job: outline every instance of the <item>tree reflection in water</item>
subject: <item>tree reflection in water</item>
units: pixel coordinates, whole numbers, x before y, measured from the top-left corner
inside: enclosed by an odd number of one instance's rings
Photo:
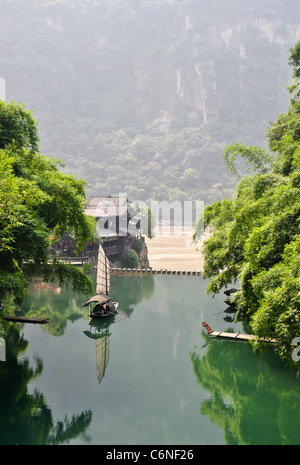
[[[51,411],[43,394],[37,391],[32,394],[28,393],[28,384],[42,374],[43,366],[41,359],[36,357],[36,367],[32,369],[27,358],[17,359],[27,349],[28,343],[20,333],[20,326],[11,323],[6,338],[6,363],[0,363],[0,383],[1,387],[0,406],[0,445],[6,445],[23,444],[30,445],[63,444],[85,433],[92,420],[92,414],[90,410],[74,415],[70,419],[66,417],[61,421],[54,422]]]
[[[226,443],[232,445],[296,445],[300,444],[299,430],[300,424],[299,414],[300,410],[300,390],[299,381],[296,373],[288,370],[283,370],[280,362],[271,349],[262,355],[255,355],[249,343],[234,341],[212,340],[206,347],[207,353],[201,357],[195,348],[190,354],[194,372],[198,381],[204,389],[210,393],[210,398],[203,401],[200,408],[201,414],[209,417],[212,422],[218,424],[224,431]],[[209,336],[203,335],[208,342]]]

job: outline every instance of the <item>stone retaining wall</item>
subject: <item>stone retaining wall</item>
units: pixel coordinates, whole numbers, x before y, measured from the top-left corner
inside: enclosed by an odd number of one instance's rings
[[[186,270],[188,271],[180,270],[171,270],[163,269],[157,270],[149,268],[111,268],[110,272],[113,273],[145,273],[158,274],[187,275],[200,275],[203,273],[200,271],[192,271]]]

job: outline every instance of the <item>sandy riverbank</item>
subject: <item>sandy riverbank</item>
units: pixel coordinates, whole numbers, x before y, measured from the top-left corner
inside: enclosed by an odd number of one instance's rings
[[[203,256],[201,252],[201,244],[194,244],[192,239],[193,231],[192,229],[189,234],[181,235],[183,234],[176,234],[164,235],[158,234],[152,239],[147,238],[146,241],[148,252],[149,263],[151,268],[156,270],[163,269],[174,271],[180,270],[183,271],[203,271]]]

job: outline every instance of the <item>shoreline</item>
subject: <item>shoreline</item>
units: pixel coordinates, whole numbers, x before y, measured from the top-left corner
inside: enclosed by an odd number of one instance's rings
[[[162,235],[160,234],[150,239],[146,236],[146,244],[148,251],[148,256],[149,266],[154,270],[166,270],[174,272],[179,270],[185,272],[202,272],[204,265],[204,259],[202,251],[202,244],[207,237],[205,234],[202,241],[197,243],[193,243],[193,237],[194,229],[191,229],[190,233],[186,234],[178,234]]]

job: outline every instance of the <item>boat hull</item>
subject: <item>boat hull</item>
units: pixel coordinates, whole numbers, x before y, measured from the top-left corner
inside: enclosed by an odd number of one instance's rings
[[[101,311],[91,312],[90,311],[89,317],[93,319],[106,319],[113,316],[117,315],[118,302],[113,302],[112,303],[108,311],[102,313]]]

